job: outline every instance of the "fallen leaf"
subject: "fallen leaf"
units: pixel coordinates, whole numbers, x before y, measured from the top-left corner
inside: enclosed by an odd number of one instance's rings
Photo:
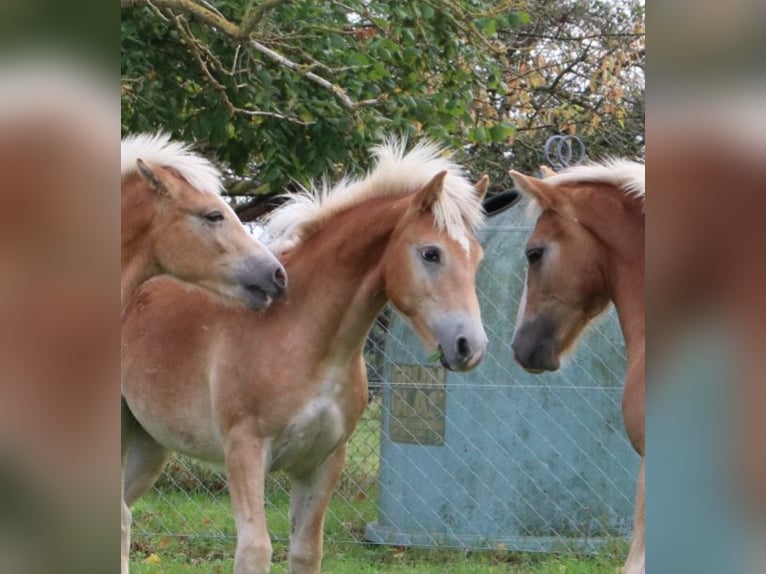
[[[161,558],[155,553],[153,553],[146,557],[143,561],[144,564],[153,564],[155,565],[161,563]]]

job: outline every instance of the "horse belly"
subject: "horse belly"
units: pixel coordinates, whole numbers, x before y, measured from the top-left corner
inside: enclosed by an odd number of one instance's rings
[[[335,399],[323,397],[310,400],[289,423],[286,428],[273,439],[271,447],[270,470],[282,469],[294,474],[299,474],[309,471],[322,463],[347,437],[346,418],[340,405]]]
[[[214,428],[207,428],[203,425],[197,426],[181,425],[171,426],[155,419],[147,425],[141,423],[156,441],[169,450],[211,463],[223,464],[224,460],[223,446],[218,433]]]
[[[219,432],[212,413],[212,406],[207,393],[194,393],[195,385],[190,385],[183,388],[185,392],[170,401],[155,388],[155,393],[130,393],[130,387],[123,386],[123,394],[135,418],[148,433],[160,444],[167,449],[213,463],[221,463],[224,459],[222,443]]]

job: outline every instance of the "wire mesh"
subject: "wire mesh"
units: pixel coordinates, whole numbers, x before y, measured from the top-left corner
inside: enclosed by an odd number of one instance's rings
[[[392,364],[424,364],[426,352],[412,341],[387,307],[372,329],[365,348],[370,385],[369,405],[349,444],[345,469],[328,511],[325,539],[327,544],[368,543],[370,524],[402,524],[401,511],[414,534],[386,541],[422,546],[492,548],[526,540],[521,547],[531,550],[582,551],[584,540],[624,536],[628,532],[636,466],[622,455],[627,445],[619,412],[625,354],[613,314],[592,327],[576,351],[588,360],[571,363],[559,376],[541,382],[512,365],[510,343],[524,275],[522,261],[498,268],[492,261],[513,256],[502,241],[488,247],[479,283],[482,315],[496,318],[484,322],[492,346],[482,365],[469,378],[450,377],[443,384],[449,395],[446,403],[426,391],[425,406],[436,418],[424,417],[420,426],[438,435],[434,420],[446,416],[450,438],[438,447],[413,450],[402,459],[384,454],[403,445],[391,443],[391,421],[402,414],[393,412],[397,395],[410,387],[392,379]],[[141,547],[170,536],[214,541],[218,552],[233,552],[234,529],[224,475],[178,455],[172,459],[147,499],[136,503],[134,545]],[[288,542],[289,479],[278,473],[267,477],[267,520],[273,541]],[[498,225],[495,233],[526,235],[530,228],[517,225]],[[399,442],[416,449],[421,433]],[[407,493],[389,493],[392,484],[406,485]],[[505,533],[496,531],[510,520],[518,526]],[[582,500],[596,501],[597,515]],[[463,420],[462,426],[449,422],[456,416]]]

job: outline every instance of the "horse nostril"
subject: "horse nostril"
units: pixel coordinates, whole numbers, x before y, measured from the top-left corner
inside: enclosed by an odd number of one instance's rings
[[[471,350],[470,345],[468,341],[465,337],[458,337],[457,342],[457,353],[459,358],[462,359],[468,358],[471,354]]]
[[[275,271],[273,275],[273,279],[275,284],[281,289],[285,289],[287,284],[287,277],[285,272],[282,267],[278,267]]]

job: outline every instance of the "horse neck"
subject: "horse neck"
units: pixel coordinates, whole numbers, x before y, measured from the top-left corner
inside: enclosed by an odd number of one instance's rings
[[[616,308],[624,340],[629,358],[643,352],[645,340],[645,294],[644,283],[645,277],[643,261],[639,265],[619,264],[613,266],[610,281],[610,297]]]
[[[316,350],[324,355],[347,359],[362,349],[367,334],[375,319],[388,301],[384,277],[385,254],[392,234],[406,207],[407,201],[402,198],[389,197],[372,199],[336,216],[282,258],[291,283],[285,306],[304,323],[310,323],[313,334],[305,333],[316,345]]]
[[[121,289],[122,307],[130,296],[141,283],[159,271],[154,268],[151,252],[149,235],[152,217],[152,205],[151,198],[146,195],[149,191],[142,183],[138,176],[134,176],[123,182],[122,186],[121,209]]]
[[[624,197],[625,209],[616,210],[608,208],[609,203],[593,201],[584,209],[578,211],[578,219],[596,235],[604,246],[606,255],[604,263],[608,294],[616,309],[629,358],[643,353],[645,333],[645,287],[644,226],[643,206],[636,199]],[[611,190],[607,193],[623,193],[618,190]]]

